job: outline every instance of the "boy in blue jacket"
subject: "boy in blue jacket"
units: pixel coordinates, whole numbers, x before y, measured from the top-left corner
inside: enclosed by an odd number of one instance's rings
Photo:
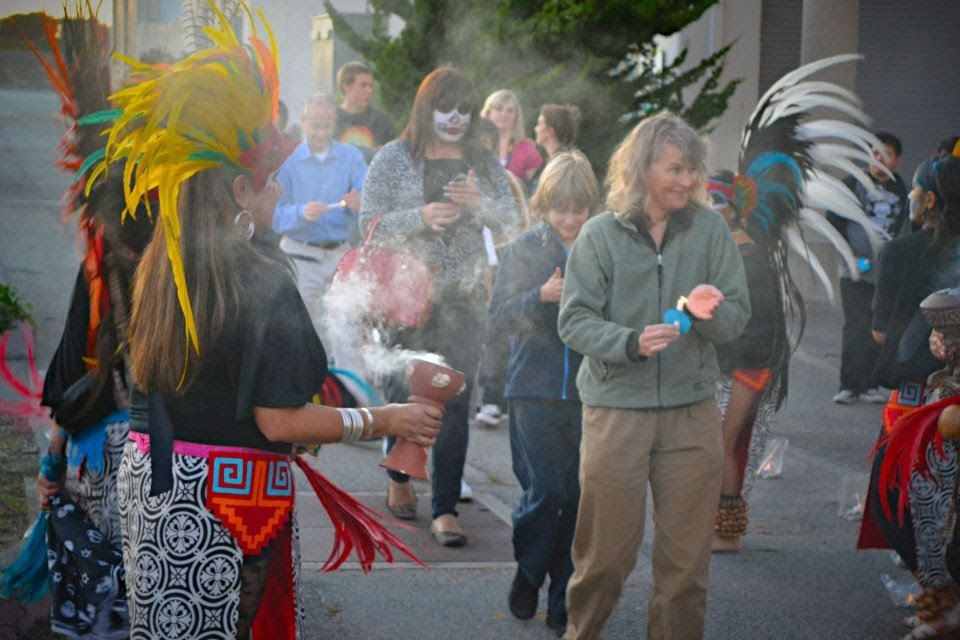
[[[562,343],[556,327],[568,251],[586,220],[597,210],[599,186],[588,160],[578,151],[560,153],[545,167],[531,205],[532,215],[541,222],[512,241],[505,249],[497,274],[488,320],[492,334],[511,343],[504,397],[508,400],[513,469],[524,493],[513,515],[513,545],[518,566],[508,598],[509,609],[516,618],[529,619],[536,613],[539,591],[549,574],[550,580],[546,624],[561,637],[567,622],[565,603],[566,587],[573,570],[570,553],[580,493],[578,477],[581,428],[581,405],[575,381],[582,357]]]

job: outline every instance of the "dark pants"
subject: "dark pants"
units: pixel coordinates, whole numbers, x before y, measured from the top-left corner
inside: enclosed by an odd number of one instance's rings
[[[841,358],[840,388],[859,394],[875,386],[873,379],[873,372],[881,347],[872,339],[872,304],[875,288],[872,283],[841,278],[840,287],[844,317]]]
[[[578,401],[510,399],[509,403],[510,439],[514,472],[524,492],[519,505],[513,513],[513,541],[515,557],[521,570],[532,585],[540,587],[549,574],[548,611],[565,612],[566,586],[573,572],[571,551],[580,494],[579,478],[579,450],[581,437],[582,407]]]
[[[418,351],[426,351],[442,355],[449,366],[467,374],[466,389],[445,407],[441,429],[432,451],[432,518],[447,514],[459,515],[456,509],[459,498],[469,436],[468,422],[472,387],[471,378],[477,367],[483,331],[484,302],[482,297],[465,295],[461,299],[442,305],[434,304],[430,319],[424,328],[391,341],[397,346]],[[385,392],[389,402],[406,402],[410,394],[405,373],[387,382]],[[409,481],[409,476],[388,470],[389,478],[402,483]],[[388,438],[388,449],[393,447],[393,438]]]

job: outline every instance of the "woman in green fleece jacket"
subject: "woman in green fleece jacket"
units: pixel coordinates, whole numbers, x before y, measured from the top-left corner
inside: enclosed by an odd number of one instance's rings
[[[634,567],[643,536],[647,484],[651,485],[656,524],[652,556],[653,584],[646,638],[701,638],[704,624],[707,575],[716,506],[719,499],[723,457],[720,415],[714,399],[719,372],[714,345],[736,339],[747,323],[750,310],[743,264],[723,218],[705,206],[705,144],[692,128],[674,114],[664,113],[643,120],[624,140],[609,161],[607,211],[586,222],[569,256],[559,319],[560,338],[585,357],[576,381],[584,405],[580,476],[582,490],[573,549],[574,575],[568,588],[568,639],[596,638],[616,604],[623,584]],[[662,319],[666,310],[679,307],[690,319],[686,333]]]

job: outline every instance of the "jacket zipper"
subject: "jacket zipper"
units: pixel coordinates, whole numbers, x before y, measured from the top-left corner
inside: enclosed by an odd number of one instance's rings
[[[569,351],[569,347],[564,343],[563,381],[563,386],[561,392],[561,396],[562,400],[567,400],[568,398],[569,376],[570,372]],[[562,242],[559,242],[561,248],[564,254],[564,264],[569,256],[569,252],[566,247]]]
[[[658,304],[657,319],[662,318],[663,314],[662,302],[663,290],[663,276],[662,247],[657,252],[657,266],[658,288]],[[662,409],[661,388],[661,376],[662,366],[661,353],[657,353],[657,400],[658,408]]]

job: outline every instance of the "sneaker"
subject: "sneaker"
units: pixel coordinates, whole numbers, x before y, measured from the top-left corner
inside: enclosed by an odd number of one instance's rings
[[[885,404],[888,400],[885,394],[881,393],[877,388],[870,388],[860,396],[865,402],[880,404]]]
[[[477,413],[476,418],[479,421],[491,426],[498,426],[502,417],[502,413],[500,407],[494,404],[484,404]]]
[[[843,404],[848,405],[856,403],[858,398],[858,395],[847,389],[842,389],[833,397],[833,401],[838,404]]]
[[[539,590],[529,582],[519,567],[518,567],[509,592],[508,601],[509,610],[514,617],[523,620],[527,620],[533,617],[536,613],[539,596]]]
[[[473,495],[471,487],[463,480],[461,480],[461,486],[459,502],[467,503],[473,501]]]

